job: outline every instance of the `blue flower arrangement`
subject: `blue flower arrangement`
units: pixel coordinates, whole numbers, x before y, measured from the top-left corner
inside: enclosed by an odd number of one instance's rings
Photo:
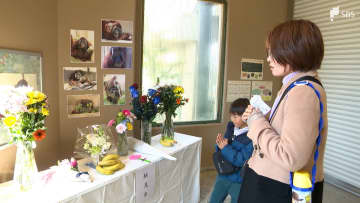
[[[135,83],[129,87],[132,99],[131,103],[133,107],[134,108],[130,111],[137,117],[137,120],[146,120],[151,122],[155,119],[156,115],[158,112],[158,105],[160,102],[160,95],[158,91],[154,89],[149,89],[146,95],[140,95],[138,89],[138,85]]]

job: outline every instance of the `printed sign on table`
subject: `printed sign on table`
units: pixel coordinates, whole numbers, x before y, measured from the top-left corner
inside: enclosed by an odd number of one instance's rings
[[[145,167],[136,171],[136,181],[135,185],[136,191],[135,190],[136,198],[136,203],[148,202],[146,200],[150,199],[153,195],[155,190],[155,164],[150,164]]]

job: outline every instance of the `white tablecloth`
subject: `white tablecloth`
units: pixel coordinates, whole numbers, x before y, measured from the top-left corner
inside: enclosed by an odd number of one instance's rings
[[[145,202],[152,203],[158,202],[167,203],[198,203],[200,199],[200,172],[201,150],[201,138],[183,134],[175,133],[175,139],[178,143],[172,147],[164,147],[159,142],[160,134],[152,138],[152,146],[178,159],[174,161],[163,159],[148,163],[138,160],[125,160],[126,167],[112,175],[107,176],[96,173],[94,182],[90,183],[65,181],[61,183],[52,183],[32,190],[27,192],[19,192],[15,191],[10,182],[0,185],[0,202],[37,202],[35,203],[44,202],[48,203],[55,202],[84,203],[135,203],[135,171],[151,164],[155,164],[155,191],[152,197]]]

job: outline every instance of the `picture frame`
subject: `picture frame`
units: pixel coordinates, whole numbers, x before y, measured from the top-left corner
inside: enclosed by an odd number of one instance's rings
[[[87,94],[83,95],[67,95],[67,110],[68,118],[79,118],[96,117],[100,117],[100,94]]]
[[[134,30],[133,26],[133,21],[124,20],[108,19],[101,19],[101,42],[123,43],[127,43],[131,44],[133,41]]]
[[[0,48],[0,85],[8,85],[17,87],[24,86],[31,86],[35,90],[42,91],[42,54],[39,52],[28,51],[16,50],[12,49]]]

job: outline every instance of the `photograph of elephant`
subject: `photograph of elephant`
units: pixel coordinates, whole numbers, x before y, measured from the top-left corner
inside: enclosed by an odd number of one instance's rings
[[[94,52],[94,31],[82,30],[70,30],[70,45],[71,51],[70,62],[73,63],[94,63],[94,57],[95,59]]]
[[[101,60],[102,68],[125,68],[129,69],[132,68],[132,48],[130,47],[122,47],[106,46],[102,46],[101,53]]]
[[[131,21],[111,20],[106,19],[102,19],[102,42],[109,42],[128,43],[132,43],[133,33],[133,22]]]
[[[123,74],[104,74],[104,86],[103,93],[104,105],[125,105],[125,75]]]
[[[100,115],[100,95],[98,94],[88,94],[86,95],[68,95],[67,98],[67,106],[68,118],[75,118],[94,117],[99,117]]]
[[[96,90],[97,88],[97,82],[96,67],[64,67],[64,90]]]

